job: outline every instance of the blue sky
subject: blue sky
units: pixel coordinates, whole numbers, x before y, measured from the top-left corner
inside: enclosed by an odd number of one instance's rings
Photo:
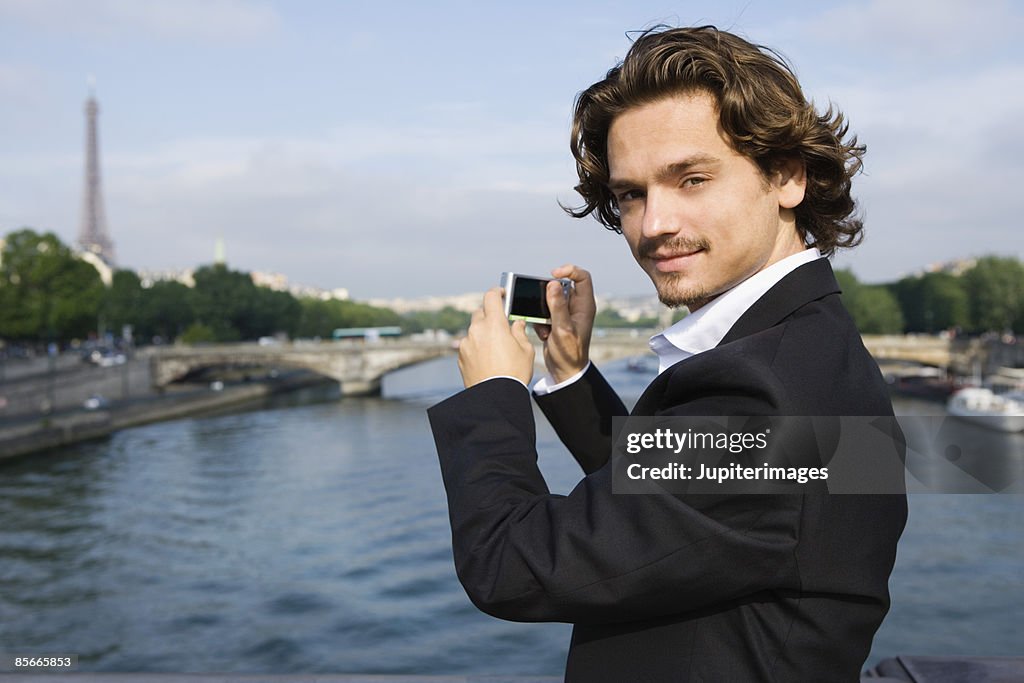
[[[662,22],[677,25],[713,23],[777,49],[793,62],[808,94],[821,105],[833,102],[845,111],[868,151],[865,174],[854,185],[869,228],[863,246],[836,259],[866,281],[888,281],[933,262],[990,252],[1024,258],[1024,238],[1020,237],[1024,103],[1024,11],[1010,2],[679,2],[587,3],[407,2],[373,3],[241,0],[0,0],[0,234],[25,226],[54,231],[70,244],[78,234],[82,196],[84,114],[87,74],[96,76],[106,214],[122,265],[137,269],[193,266],[213,260],[215,239],[223,236],[232,268],[283,272],[294,282],[349,289],[355,297],[450,294],[487,289],[504,269],[540,273],[569,260],[592,269],[599,293],[645,293],[653,290],[621,239],[590,220],[575,221],[561,213],[557,202],[575,203],[574,172],[567,146],[573,97],[622,57],[630,45],[626,32]]]

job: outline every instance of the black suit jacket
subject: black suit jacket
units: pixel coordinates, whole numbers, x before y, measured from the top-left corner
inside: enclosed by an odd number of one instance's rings
[[[575,624],[565,673],[567,681],[855,681],[889,603],[887,583],[906,516],[905,496],[812,494],[764,496],[658,495],[613,495],[611,485],[611,417],[626,414],[623,404],[593,366],[576,384],[536,400],[587,476],[567,496],[551,495],[536,465],[535,432],[528,391],[514,380],[495,379],[473,386],[428,410],[448,497],[456,571],[472,602],[488,614],[516,621],[563,621]],[[842,304],[830,265],[823,258],[795,269],[748,309],[716,348],[678,363],[654,379],[633,410],[634,415],[892,415],[885,383]]]

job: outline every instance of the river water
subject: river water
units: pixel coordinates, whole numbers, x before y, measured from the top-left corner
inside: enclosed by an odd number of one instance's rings
[[[182,420],[126,430],[107,439],[0,465],[0,653],[78,653],[80,670],[280,673],[561,674],[570,631],[566,624],[509,624],[479,613],[467,600],[453,572],[445,498],[424,408],[461,387],[453,358],[412,367],[385,379],[384,398],[344,399],[309,391],[273,400],[264,409]],[[1020,618],[1024,610],[1024,509],[1020,495],[912,495],[910,517],[891,582],[893,609],[876,638],[869,664],[895,654],[1024,655]],[[545,422],[538,418],[540,465],[553,492],[567,493],[582,475]],[[611,363],[605,373],[626,399],[635,400],[649,379]],[[915,411],[932,405],[899,404],[898,411]],[[1010,442],[1024,456],[1024,442]]]

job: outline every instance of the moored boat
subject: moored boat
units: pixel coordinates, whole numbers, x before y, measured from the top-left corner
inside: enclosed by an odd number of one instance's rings
[[[947,403],[947,410],[952,416],[971,421],[983,426],[1003,432],[1017,432],[1024,431],[1024,400],[1015,400],[1014,396],[997,394],[986,388],[970,387],[958,391],[952,395]]]

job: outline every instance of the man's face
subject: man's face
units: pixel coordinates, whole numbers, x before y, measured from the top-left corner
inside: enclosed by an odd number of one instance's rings
[[[609,187],[618,202],[622,230],[638,263],[652,279],[662,302],[670,306],[687,305],[692,311],[771,264],[806,248],[796,228],[792,209],[802,201],[805,181],[803,167],[798,163],[789,164],[767,180],[753,161],[733,149],[720,126],[715,99],[703,92],[666,97],[628,110],[614,119],[608,137]]]

